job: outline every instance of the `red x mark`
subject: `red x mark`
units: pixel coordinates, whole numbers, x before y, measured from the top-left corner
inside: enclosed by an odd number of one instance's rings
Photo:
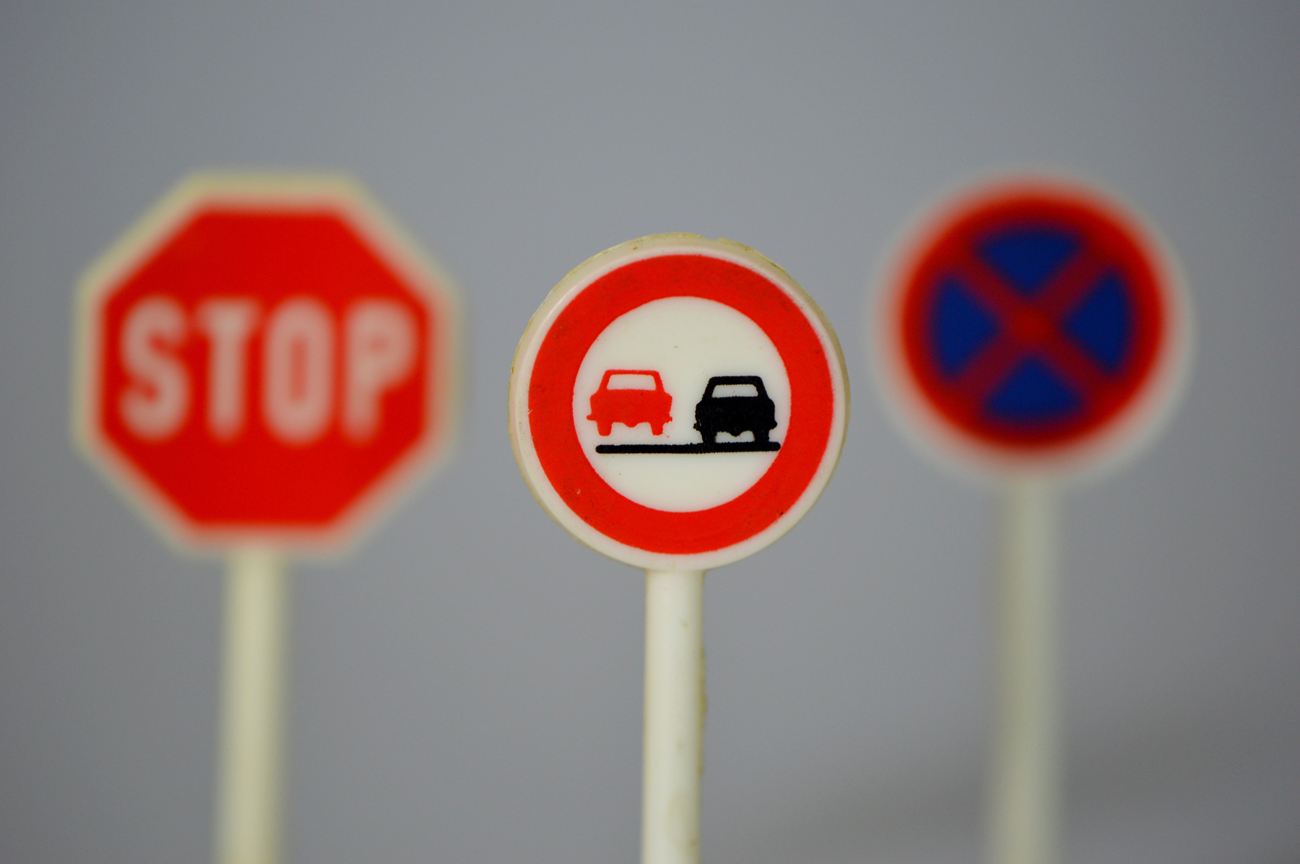
[[[1074,254],[1036,296],[1026,297],[1007,283],[1003,276],[967,248],[963,248],[947,263],[966,289],[1000,322],[997,334],[950,383],[977,406],[982,406],[990,394],[1023,360],[1032,355],[1040,356],[1081,392],[1103,397],[1113,386],[1113,378],[1063,330],[1063,320],[1114,267],[1086,246]]]

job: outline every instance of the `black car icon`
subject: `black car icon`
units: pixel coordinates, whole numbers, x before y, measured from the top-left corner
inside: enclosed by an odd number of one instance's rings
[[[736,438],[746,431],[753,432],[754,442],[767,442],[771,431],[776,427],[775,406],[767,394],[761,376],[718,376],[709,379],[704,394],[696,407],[694,428],[700,432],[705,444],[716,444],[716,435],[722,431]],[[715,392],[719,387],[723,388],[721,393]]]

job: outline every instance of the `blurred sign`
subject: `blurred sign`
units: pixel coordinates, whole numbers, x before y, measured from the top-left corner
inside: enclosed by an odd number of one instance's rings
[[[331,178],[256,178],[212,176],[186,180],[90,269],[82,283],[77,396],[78,435],[94,458],[177,537],[200,545],[261,543],[292,547],[331,547],[349,538],[362,520],[447,446],[454,406],[457,310],[449,285],[351,183]]]
[[[925,225],[887,286],[881,335],[887,383],[910,423],[946,446],[997,470],[1060,470],[1094,462],[1148,433],[1170,402],[1185,371],[1189,324],[1186,299],[1167,257],[1153,237],[1133,216],[1085,188],[1056,182],[1029,180],[1003,183],[961,198]]]
[[[778,267],[745,246],[672,233],[632,241],[591,259],[558,285],[535,316],[517,351],[510,398],[511,436],[520,465],[535,494],[558,521],[590,546],[625,563],[655,569],[705,569],[739,559],[771,543],[802,517],[828,481],[842,446],[847,413],[847,392],[842,360],[833,333],[807,294]]]

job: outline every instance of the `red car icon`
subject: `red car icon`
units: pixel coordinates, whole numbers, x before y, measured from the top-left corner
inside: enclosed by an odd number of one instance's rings
[[[614,422],[630,427],[649,422],[653,435],[662,435],[665,424],[671,421],[670,411],[673,397],[664,390],[659,372],[646,370],[626,370],[616,369],[605,372],[598,390],[590,397],[591,414],[586,418],[596,422],[600,436],[610,436]]]

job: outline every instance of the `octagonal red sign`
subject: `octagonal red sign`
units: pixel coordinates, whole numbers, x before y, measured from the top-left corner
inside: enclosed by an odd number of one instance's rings
[[[457,301],[446,278],[414,249],[354,184],[334,178],[265,178],[202,176],[185,180],[86,273],[81,291],[75,416],[78,435],[90,455],[181,540],[206,546],[260,543],[291,547],[332,547],[350,538],[369,515],[447,448],[455,408]]]

